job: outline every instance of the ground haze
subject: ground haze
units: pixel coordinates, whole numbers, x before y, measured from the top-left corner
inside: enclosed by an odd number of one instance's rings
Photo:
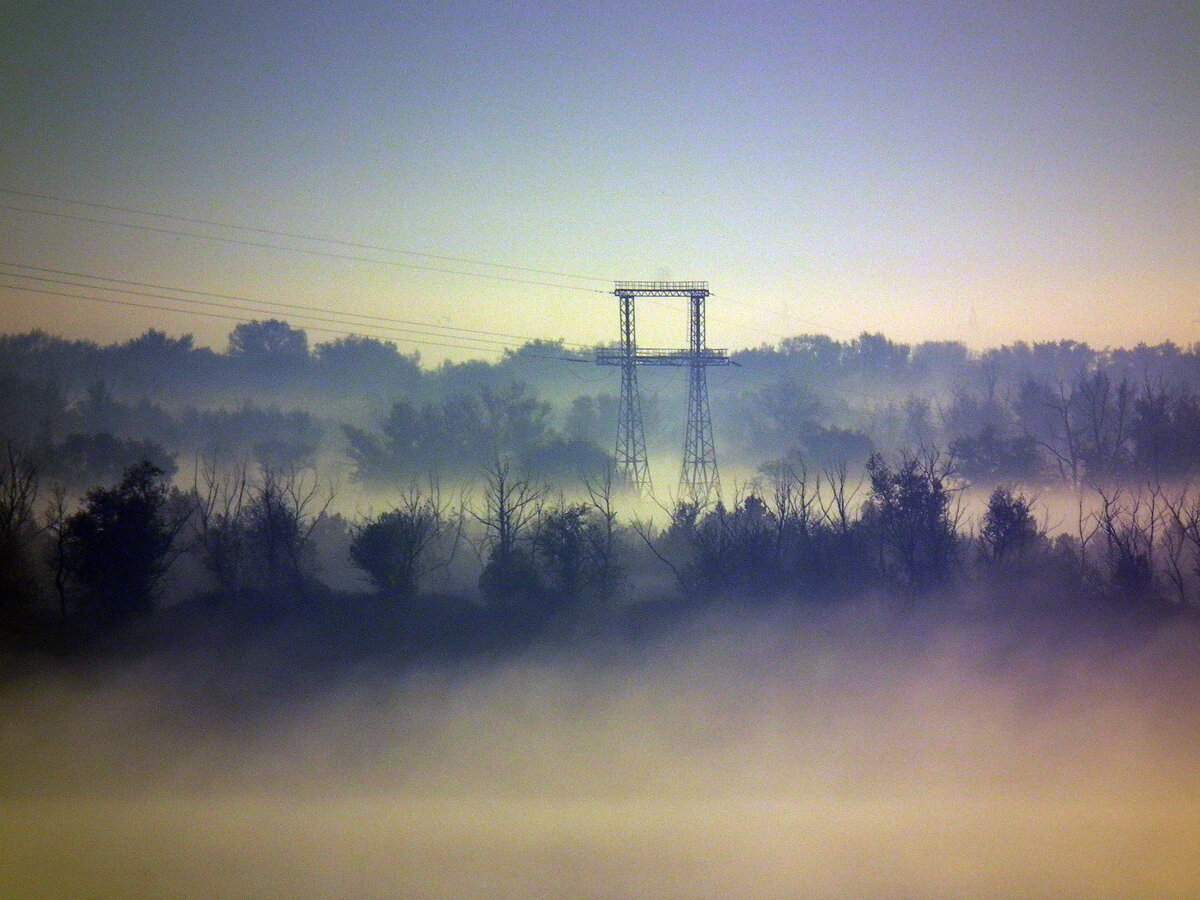
[[[830,612],[713,611],[640,640],[592,638],[480,660],[403,667],[365,662],[311,689],[279,691],[267,650],[214,664],[180,649],[155,651],[136,663],[15,683],[5,689],[4,759],[1,894],[48,897],[779,897],[1190,897],[1200,891],[1200,790],[1196,785],[1200,628],[1190,619],[1139,621],[1030,615],[1022,625],[976,613],[903,610],[865,602]]]

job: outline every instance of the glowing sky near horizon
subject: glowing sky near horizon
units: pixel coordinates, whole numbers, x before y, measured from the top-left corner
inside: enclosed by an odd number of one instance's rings
[[[1076,338],[1101,346],[1200,341],[1200,8],[1193,3],[803,3],[503,4],[81,3],[62,8],[16,1],[0,11],[0,188],[588,276],[599,280],[547,278],[555,287],[271,251],[0,209],[0,261],[581,343],[615,339],[616,311],[606,280],[665,276],[711,282],[709,344],[741,348],[807,331],[843,338],[878,329],[899,340],[957,339],[979,348],[1017,340]],[[120,341],[154,327],[221,348],[233,322],[25,293],[0,278],[0,332],[43,328],[73,337]],[[648,305],[639,311],[643,345],[685,344],[684,310]],[[88,209],[0,194],[2,205],[88,215]],[[426,346],[426,360],[480,354]]]

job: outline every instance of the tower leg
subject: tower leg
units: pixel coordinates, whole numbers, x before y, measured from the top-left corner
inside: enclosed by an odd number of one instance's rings
[[[633,293],[619,293],[622,360],[622,382],[615,457],[618,471],[640,494],[651,489],[636,372],[636,333],[634,299]]]
[[[703,506],[720,499],[720,489],[707,388],[706,367],[702,362],[694,362],[689,368],[689,385],[686,432],[679,486],[679,499]]]
[[[621,367],[622,375],[621,393],[615,457],[617,470],[640,494],[652,490],[648,464],[635,365],[631,358]]]

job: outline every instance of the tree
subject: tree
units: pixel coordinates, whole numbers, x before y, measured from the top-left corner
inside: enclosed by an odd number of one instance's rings
[[[235,599],[239,598],[247,579],[248,560],[246,511],[250,497],[247,467],[243,462],[223,476],[219,475],[215,463],[206,461],[201,464],[194,490],[197,501],[196,513],[193,520],[194,533],[202,565],[215,578],[223,593]]]
[[[1029,501],[1021,494],[1014,495],[1011,489],[1005,486],[998,486],[990,496],[979,537],[981,551],[985,559],[997,563],[1023,554],[1045,538],[1031,510]]]
[[[527,545],[526,537],[540,517],[545,499],[544,489],[513,474],[507,459],[497,457],[486,473],[484,512],[472,514],[486,529],[487,561],[480,577],[480,588],[490,601],[509,600],[529,596],[537,591],[537,579],[532,554]]]
[[[591,506],[591,518],[592,526],[587,533],[596,567],[596,579],[601,595],[608,598],[616,589],[622,574],[618,559],[619,553],[617,516],[614,504],[615,465],[610,458],[606,463],[599,478],[593,480],[585,478],[585,486]]]
[[[1026,434],[1033,438],[1054,460],[1064,481],[1078,485],[1084,472],[1091,481],[1104,481],[1119,476],[1126,467],[1130,457],[1130,428],[1133,417],[1133,393],[1126,379],[1113,381],[1103,369],[1081,372],[1069,383],[1059,379],[1052,388],[1037,380],[1027,380],[1022,385],[1014,409]]]
[[[299,363],[307,361],[309,357],[307,334],[301,329],[292,328],[286,321],[271,319],[264,321],[254,321],[238,324],[229,335],[228,356],[258,363]]]
[[[179,506],[172,510],[172,494],[165,483],[162,471],[150,462],[141,462],[127,470],[117,486],[111,489],[97,488],[86,493],[84,507],[66,520],[66,572],[83,590],[98,621],[105,625],[116,625],[152,611],[155,590],[173,558],[172,549],[177,535],[187,517]]]
[[[365,572],[379,591],[390,598],[404,600],[414,597],[424,577],[449,567],[457,551],[463,528],[462,510],[455,512],[441,502],[439,487],[434,481],[426,494],[414,487],[409,488],[396,507],[362,523],[355,531],[350,544],[350,555],[355,564]]]
[[[548,576],[549,586],[566,597],[577,597],[586,583],[593,577],[595,569],[589,532],[594,528],[592,507],[587,503],[559,504],[556,508],[543,512],[533,542],[543,568]]]
[[[879,454],[871,456],[867,468],[872,492],[864,514],[874,521],[879,531],[882,567],[885,574],[893,574],[912,587],[925,588],[946,580],[951,573],[956,545],[955,520],[951,513],[952,470],[936,451],[926,451],[920,454],[903,456],[899,466],[893,471]]]
[[[1105,558],[1111,584],[1125,599],[1147,599],[1156,591],[1156,555],[1160,547],[1159,532],[1170,524],[1170,504],[1164,504],[1162,495],[1155,489],[1144,494],[1137,490],[1095,488],[1100,505],[1095,516],[1105,540]]]
[[[143,386],[169,384],[181,384],[194,374],[197,355],[192,334],[186,334],[178,338],[173,338],[156,329],[149,329],[142,335],[118,345],[106,348],[106,355],[110,358],[113,369],[122,382],[130,382]]]
[[[1028,435],[1004,437],[992,424],[984,425],[978,434],[957,437],[950,443],[950,454],[965,476],[974,478],[1007,477],[1035,477],[1040,469],[1041,460],[1036,441]]]
[[[864,332],[847,345],[844,357],[850,368],[872,377],[883,378],[893,378],[902,373],[908,363],[910,352],[909,345],[895,343],[881,333],[870,333]]]
[[[393,394],[399,389],[413,390],[419,385],[421,374],[418,354],[406,355],[400,353],[395,343],[374,338],[351,335],[315,346],[315,355],[322,384],[336,391],[354,390],[361,393],[367,391],[381,395]]]
[[[42,448],[39,458],[40,467],[47,473],[48,477],[81,487],[90,483],[114,481],[130,468],[141,462],[149,462],[168,479],[176,472],[175,457],[156,441],[117,437],[107,432],[92,433],[72,433],[58,443]]]
[[[315,572],[315,556],[310,539],[317,522],[331,504],[334,496],[332,489],[322,494],[322,486],[317,476],[309,471],[293,466],[279,469],[263,467],[244,510],[245,522],[245,539],[247,551],[257,564],[259,585],[268,591],[285,585],[301,595]]]
[[[29,456],[15,449],[11,443],[6,443],[4,456],[0,461],[0,603],[10,608],[30,599],[34,593],[34,568],[30,550],[32,540],[38,531],[34,509],[38,491],[38,473]]]

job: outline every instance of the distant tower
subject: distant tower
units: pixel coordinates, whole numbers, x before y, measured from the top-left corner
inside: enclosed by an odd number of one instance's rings
[[[621,339],[617,347],[597,350],[596,360],[599,365],[621,366],[622,384],[615,456],[619,472],[641,492],[651,489],[637,381],[637,367],[643,365],[689,368],[689,380],[686,435],[679,484],[679,498],[704,505],[719,497],[720,489],[707,388],[706,371],[709,365],[728,365],[730,361],[725,351],[706,348],[705,302],[710,293],[706,282],[628,282],[616,282],[613,293],[619,298]],[[636,345],[634,299],[638,296],[687,296],[690,301],[688,349],[639,349]]]

